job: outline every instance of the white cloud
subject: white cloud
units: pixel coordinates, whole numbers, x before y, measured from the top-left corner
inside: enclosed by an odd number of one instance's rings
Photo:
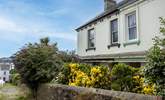
[[[61,15],[65,15],[69,13],[69,9],[61,8],[63,9],[58,9],[51,11],[47,12],[49,11],[45,12],[37,12],[38,15],[45,16],[52,16],[56,17],[56,15],[60,16]]]
[[[28,27],[24,27],[23,25],[19,25],[19,24],[11,20],[6,18],[0,17],[0,35],[1,35],[0,39],[4,39],[10,41],[16,42],[20,42],[25,41],[27,37],[35,38],[37,39],[39,38],[49,36],[47,37],[56,38],[63,39],[65,42],[65,40],[76,41],[76,35],[75,37],[74,33],[69,33],[63,32],[65,33],[57,32],[52,30],[50,31],[49,29],[45,29],[42,27],[37,27],[37,28],[34,26],[38,26],[40,25],[35,25]]]
[[[24,29],[17,26],[15,22],[12,21],[2,17],[0,17],[0,30],[3,31],[16,32],[22,32]]]

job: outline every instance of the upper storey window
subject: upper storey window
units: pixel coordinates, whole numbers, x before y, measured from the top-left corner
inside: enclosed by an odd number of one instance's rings
[[[88,48],[94,48],[95,46],[95,33],[94,28],[89,30],[88,31]]]
[[[128,14],[126,18],[127,18],[127,28],[128,32],[127,36],[127,40],[136,40],[137,38],[137,29],[136,16],[136,12],[131,12],[133,13]]]
[[[116,20],[112,20],[111,23],[111,44],[119,43],[118,42],[118,19],[114,19]]]

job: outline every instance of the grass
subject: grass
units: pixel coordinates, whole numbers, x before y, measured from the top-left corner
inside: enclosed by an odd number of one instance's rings
[[[28,99],[29,95],[30,94],[28,89],[24,86],[20,86],[20,87],[7,83],[1,86],[0,87],[0,100],[29,100],[31,99]],[[9,94],[7,91],[9,91],[10,90]],[[14,88],[14,92],[13,90]]]
[[[0,94],[0,100],[7,100],[5,95],[4,94]]]
[[[28,97],[22,96],[18,96],[17,98],[16,96],[16,100],[29,100]]]

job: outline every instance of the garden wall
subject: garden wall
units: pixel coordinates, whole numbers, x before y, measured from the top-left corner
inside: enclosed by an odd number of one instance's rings
[[[79,87],[74,87],[63,85],[50,84],[46,84],[41,86],[38,91],[38,100],[163,100],[163,98],[162,97],[154,96],[139,94],[124,92],[111,91],[100,89],[87,88]]]

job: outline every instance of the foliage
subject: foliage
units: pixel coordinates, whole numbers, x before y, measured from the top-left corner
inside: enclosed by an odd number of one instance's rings
[[[155,86],[152,84],[144,84],[143,87],[142,93],[150,95],[154,95],[155,90]]]
[[[72,86],[92,87],[97,88],[107,89],[111,89],[119,91],[127,91],[137,93],[147,94],[151,95],[155,95],[155,85],[151,83],[146,83],[143,75],[142,72],[143,67],[139,68],[134,68],[125,64],[121,63],[114,66],[111,72],[109,69],[109,68],[102,66],[93,66],[85,64],[70,63],[66,63],[63,68],[62,72],[58,75],[57,79],[57,83],[60,83]]]
[[[68,64],[65,64],[64,68],[62,72],[59,76],[58,79],[60,83],[67,84],[71,86],[76,86],[91,87],[107,89],[110,89],[110,82],[111,84],[110,77],[110,72],[108,68],[103,66],[92,66],[84,64],[81,64],[72,63]]]
[[[135,75],[134,77],[133,75],[133,86],[134,88],[132,90],[133,92],[138,93],[142,93],[144,81],[144,78],[143,77],[139,75]]]
[[[10,74],[14,74],[17,73],[16,69],[11,69],[10,72]]]
[[[18,100],[29,100],[25,97],[23,96],[19,96],[15,99]]]
[[[164,50],[165,44],[165,19],[161,18],[160,19],[161,25],[162,25],[160,29],[160,32],[162,36],[160,37],[155,37],[154,40],[154,46],[148,51],[147,58],[147,62],[148,62],[144,68],[143,73],[144,71],[144,76],[145,78],[148,82],[149,83],[155,84],[156,91],[157,95],[164,95],[165,97],[165,48]]]
[[[76,65],[73,65],[69,66],[71,69],[70,77],[69,81],[69,85],[72,86],[77,86],[90,87],[92,84],[90,79],[86,73],[84,72],[83,72],[77,68],[76,69],[77,66]]]
[[[113,90],[124,91],[131,91],[133,87],[132,76],[133,78],[134,72],[134,71],[132,67],[122,63],[118,63],[120,64],[116,64],[113,68],[111,73],[112,75],[112,79],[113,77],[112,82],[112,88]]]
[[[56,83],[67,84],[69,83],[69,79],[70,71],[69,66],[68,68],[67,64],[64,64],[61,70],[61,73],[60,71],[57,77],[54,77],[56,78],[52,80],[52,83]]]
[[[21,84],[21,79],[20,74],[15,70],[17,69],[14,69],[10,70],[10,81],[13,85],[17,85]]]
[[[59,51],[59,57],[64,61],[62,62],[68,63],[72,62],[75,63],[80,62],[79,58],[77,57],[79,56],[77,56],[75,51]]]
[[[11,83],[14,85],[19,85],[21,82],[21,78],[19,73],[14,73],[16,74],[11,74]]]
[[[40,84],[44,83],[49,82],[53,79],[53,77],[57,75],[61,67],[62,61],[61,63],[61,59],[58,58],[58,51],[57,44],[49,44],[49,40],[48,38],[44,38],[40,40],[40,43],[33,43],[35,44],[30,43],[24,47],[13,56],[13,61],[15,65],[15,67],[17,71],[20,75],[23,82],[24,83],[31,89],[32,89],[33,95],[35,97],[36,97],[36,93],[38,88]]]
[[[137,75],[135,76],[133,76],[133,83],[134,87],[132,91],[136,93],[141,93],[145,94],[154,95],[155,89],[153,84],[151,84],[145,83],[144,78],[143,76]]]
[[[91,74],[90,74],[93,84],[95,88],[110,89],[111,89],[111,74],[109,68],[104,66],[95,66],[97,67],[93,67],[91,70]]]

